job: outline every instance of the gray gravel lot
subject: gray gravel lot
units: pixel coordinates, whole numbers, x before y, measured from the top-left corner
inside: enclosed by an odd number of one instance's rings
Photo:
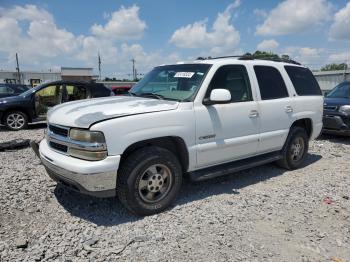
[[[350,261],[350,138],[338,138],[328,136],[311,143],[307,163],[304,168],[294,171],[286,171],[270,164],[228,176],[195,184],[185,182],[180,195],[173,208],[161,214],[143,218],[130,215],[116,199],[97,199],[68,191],[49,179],[42,165],[29,148],[5,152],[0,152],[0,261],[179,261],[338,261]],[[12,132],[0,130],[0,142],[18,138],[40,139],[43,135],[43,125],[34,125],[28,131]]]

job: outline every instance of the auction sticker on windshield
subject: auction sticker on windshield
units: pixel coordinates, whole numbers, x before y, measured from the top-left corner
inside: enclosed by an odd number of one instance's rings
[[[174,77],[177,78],[192,78],[195,73],[193,72],[177,72]]]

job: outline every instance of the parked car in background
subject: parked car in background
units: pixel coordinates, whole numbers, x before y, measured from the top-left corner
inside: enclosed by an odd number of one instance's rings
[[[130,90],[130,96],[97,99],[65,104],[54,108],[49,112],[47,137],[41,141],[39,148],[32,142],[33,149],[40,157],[50,177],[74,190],[95,196],[106,197],[118,195],[120,200],[130,211],[139,215],[151,215],[162,211],[171,204],[179,192],[184,175],[188,176],[193,182],[233,173],[240,170],[275,161],[281,166],[288,169],[295,169],[302,166],[307,156],[309,140],[316,138],[322,130],[322,117],[323,97],[318,84],[310,70],[293,62],[255,60],[249,56],[237,58],[209,58],[181,64],[159,66],[155,68]]]
[[[112,86],[111,89],[116,96],[127,95],[129,95],[129,91],[131,88],[131,86]]]
[[[29,123],[45,120],[47,111],[51,108],[62,103],[90,98],[111,96],[111,90],[102,84],[90,82],[66,81],[56,81],[54,82],[46,83],[33,88],[21,93],[20,95],[0,99],[0,117],[1,123],[11,130],[18,130],[26,128]]]
[[[14,96],[18,95],[30,89],[31,87],[26,85],[14,84],[0,84],[0,98]]]
[[[350,135],[350,81],[344,82],[338,85],[326,95],[324,103],[324,113],[323,122],[324,124],[323,129],[323,133],[333,134],[337,134]]]

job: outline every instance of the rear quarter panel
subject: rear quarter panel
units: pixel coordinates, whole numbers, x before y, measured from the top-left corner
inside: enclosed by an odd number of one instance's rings
[[[321,96],[297,96],[295,97],[294,98],[294,115],[296,119],[310,118],[312,121],[312,133],[310,139],[314,139],[318,137],[322,129],[323,123],[322,124],[324,98]]]

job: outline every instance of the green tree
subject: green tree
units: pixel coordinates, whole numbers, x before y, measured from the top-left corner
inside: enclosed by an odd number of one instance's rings
[[[339,64],[333,63],[332,64],[328,64],[321,68],[321,71],[331,71],[344,70],[348,69],[348,65],[344,63]]]
[[[260,59],[280,60],[290,60],[290,57],[287,55],[283,55],[279,56],[278,54],[272,52],[268,52],[256,50],[253,54],[249,53],[246,53],[245,56],[252,56],[253,58]]]

